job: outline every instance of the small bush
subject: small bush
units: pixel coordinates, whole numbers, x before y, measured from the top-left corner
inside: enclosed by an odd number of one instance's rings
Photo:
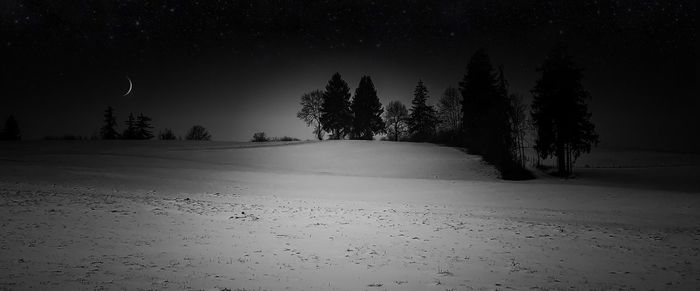
[[[162,140],[176,140],[177,138],[173,132],[172,129],[168,128],[167,128],[160,132],[159,135],[159,139]]]

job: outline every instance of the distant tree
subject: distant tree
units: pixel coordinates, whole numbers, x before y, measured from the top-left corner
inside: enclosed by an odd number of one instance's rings
[[[254,142],[267,142],[271,140],[266,136],[265,132],[255,132],[251,141]]]
[[[17,121],[13,115],[10,115],[7,119],[4,126],[4,131],[0,133],[0,140],[21,140],[21,136],[19,127]]]
[[[185,138],[187,140],[207,141],[211,140],[211,135],[203,126],[199,125],[194,125],[193,127],[189,129]]]
[[[176,140],[177,138],[171,128],[166,128],[161,132],[160,132],[158,137],[159,137],[160,140]]]
[[[136,139],[145,139],[145,140],[153,138],[154,136],[151,129],[154,127],[149,123],[151,122],[151,118],[146,116],[142,114],[139,114],[137,118],[135,126],[136,128]]]
[[[109,106],[105,111],[103,125],[100,131],[100,135],[102,139],[108,140],[119,139],[119,134],[116,129],[117,124],[116,119],[113,108]]]
[[[532,105],[531,115],[536,127],[537,135],[534,148],[542,159],[555,155],[557,160],[558,174],[562,176],[567,176],[571,174],[575,160],[583,153],[589,153],[592,146],[599,144],[599,137],[595,130],[595,126],[590,120],[591,115],[585,102],[591,98],[588,91],[584,89],[581,82],[583,78],[583,69],[576,65],[563,46],[559,45],[549,53],[538,71],[541,75],[532,92],[534,99]]]
[[[319,140],[323,140],[324,135],[322,126],[321,121],[321,109],[323,102],[323,91],[319,90],[315,90],[302,95],[300,103],[302,107],[300,111],[297,113],[297,117],[305,121],[308,127],[314,124],[314,133]]]
[[[371,79],[369,76],[363,76],[360,81],[351,104],[351,110],[353,118],[352,123],[352,132],[351,137],[355,139],[373,140],[375,134],[383,133],[385,125],[381,116],[384,111],[377,95],[377,92]]]
[[[449,86],[438,101],[437,107],[439,123],[438,128],[440,132],[449,136],[451,142],[456,142],[457,136],[461,131],[462,117],[462,97],[458,89]]]
[[[408,119],[408,111],[404,104],[399,101],[390,101],[387,105],[384,118],[386,123],[386,132],[388,136],[391,140],[398,141],[407,133],[408,129],[407,121]]]
[[[435,133],[437,122],[438,124],[437,113],[433,106],[427,105],[427,100],[429,97],[427,88],[420,79],[414,91],[414,96],[408,120],[409,131],[413,139],[419,141],[426,141],[432,139]]]
[[[330,132],[330,139],[342,139],[348,134],[352,126],[352,114],[350,108],[350,89],[339,73],[335,73],[329,81],[323,94],[323,102],[321,108],[321,122],[323,130]]]
[[[122,135],[122,138],[127,139],[137,139],[137,132],[136,121],[132,112],[129,116],[128,118],[125,122],[126,126],[126,128]]]

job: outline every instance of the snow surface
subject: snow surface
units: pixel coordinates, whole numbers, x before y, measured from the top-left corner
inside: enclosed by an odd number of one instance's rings
[[[542,175],[537,180],[518,182],[500,181],[492,167],[458,149],[430,144],[369,141],[337,141],[252,144],[216,142],[55,142],[0,143],[0,280],[0,289],[150,289],[347,290],[642,289],[694,290],[700,287],[700,158],[696,155],[631,151],[597,150],[577,162],[577,179],[563,180]]]

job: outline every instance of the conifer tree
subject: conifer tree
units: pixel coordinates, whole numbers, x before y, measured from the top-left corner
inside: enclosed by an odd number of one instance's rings
[[[330,139],[342,139],[348,134],[352,126],[352,114],[350,108],[350,90],[347,83],[344,81],[339,73],[335,73],[329,81],[323,94],[323,103],[321,107],[321,123],[324,130],[330,133]]]
[[[351,106],[351,110],[353,118],[352,125],[352,131],[351,138],[356,139],[372,140],[375,134],[384,132],[384,122],[381,116],[384,111],[377,95],[373,82],[369,76],[363,76],[356,90]]]
[[[138,139],[150,139],[154,137],[154,136],[151,129],[154,127],[150,124],[150,123],[152,119],[142,114],[139,114],[136,121],[135,128],[136,126],[135,138]]]
[[[490,127],[490,114],[492,114],[493,103],[498,97],[496,77],[494,73],[489,57],[484,50],[478,50],[471,58],[467,68],[467,72],[460,83],[460,90],[463,98],[462,105],[462,111],[463,115],[462,120],[464,135],[464,143],[471,152],[477,154],[483,154],[490,147],[489,143]]]
[[[417,141],[428,141],[434,136],[437,123],[438,123],[437,114],[433,106],[427,105],[427,99],[429,98],[428,91],[423,82],[420,79],[414,91],[414,96],[412,103],[411,111],[408,120],[409,131],[413,139]]]
[[[109,106],[105,111],[104,116],[104,123],[100,131],[101,138],[107,140],[119,139],[119,134],[116,129],[117,124],[116,119],[113,108]]]
[[[541,158],[555,156],[557,160],[558,174],[565,177],[572,173],[574,161],[583,153],[589,153],[592,145],[598,145],[599,137],[595,130],[595,126],[590,120],[591,115],[585,102],[591,98],[588,91],[584,89],[581,82],[583,78],[583,70],[575,64],[572,57],[567,54],[565,48],[560,45],[553,49],[548,55],[540,68],[541,76],[532,91],[534,97],[531,114],[537,133],[535,144],[535,148]]]
[[[135,118],[131,112],[126,122],[125,123],[127,127],[122,135],[122,138],[127,139],[136,139],[137,137],[137,131]]]

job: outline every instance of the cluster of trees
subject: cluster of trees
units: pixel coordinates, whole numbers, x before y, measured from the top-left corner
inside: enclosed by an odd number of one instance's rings
[[[323,132],[329,132],[329,139],[342,139],[346,137],[353,139],[373,139],[374,135],[384,133],[384,122],[381,116],[384,110],[379,100],[374,84],[369,76],[363,75],[351,101],[350,89],[339,73],[335,73],[331,78],[326,86],[325,91],[315,90],[303,95],[301,101],[302,109],[298,112],[297,116],[307,122],[307,125],[315,124],[314,131],[318,139],[323,139]]]
[[[123,139],[128,139],[147,140],[153,138],[154,136],[152,132],[151,118],[142,114],[140,114],[135,118],[133,113],[130,113],[128,118],[125,122],[126,128],[122,133],[119,133],[116,128],[117,124],[113,108],[110,106],[105,110],[104,117],[104,124],[100,131],[101,138],[106,140]]]
[[[505,77],[503,66],[496,69],[492,66],[489,57],[485,51],[479,50],[472,57],[467,67],[467,72],[460,84],[462,99],[462,144],[471,152],[482,155],[485,160],[496,165],[504,178],[518,179],[530,177],[529,172],[525,168],[525,141],[528,129],[534,129],[534,149],[542,160],[553,156],[557,161],[557,174],[565,177],[571,175],[574,161],[584,152],[590,152],[591,146],[599,144],[599,137],[591,120],[586,102],[591,96],[582,86],[583,70],[575,64],[563,46],[559,45],[547,54],[546,58],[537,71],[541,74],[531,92],[533,99],[528,121],[527,108],[521,95],[509,93],[508,83]]]
[[[326,131],[331,139],[342,139],[346,138],[355,139],[372,140],[375,135],[385,133],[397,140],[409,134],[413,140],[426,141],[433,137],[438,120],[436,111],[433,106],[427,105],[428,92],[422,81],[418,82],[410,113],[400,101],[393,101],[389,103],[386,112],[378,98],[376,89],[370,76],[362,76],[358,86],[352,98],[348,84],[344,81],[339,73],[335,73],[328,82],[324,91],[314,90],[304,94],[301,98],[301,110],[297,113],[297,117],[305,121],[309,126],[313,126],[316,137],[321,141]]]
[[[117,122],[113,107],[109,106],[105,111],[103,125],[100,131],[101,138],[107,140],[123,139],[142,140],[146,140],[154,138],[152,122],[151,118],[142,114],[135,117],[133,113],[130,113],[128,118],[125,122],[126,127],[121,134],[117,129]],[[185,140],[211,140],[211,135],[202,125],[195,125],[188,130]],[[166,128],[158,134],[158,138],[162,140],[182,140],[182,137],[176,137],[171,128]]]
[[[388,139],[396,141],[405,140],[438,142],[466,147],[471,153],[478,154],[498,168],[504,179],[520,179],[532,177],[526,169],[525,143],[529,129],[534,131],[534,148],[541,159],[552,157],[557,159],[558,175],[568,176],[572,173],[574,161],[583,153],[588,153],[599,141],[586,102],[591,96],[582,86],[583,70],[575,64],[561,44],[551,51],[537,70],[541,75],[531,92],[533,100],[529,115],[522,95],[510,93],[503,66],[494,68],[488,55],[484,50],[477,51],[471,58],[458,88],[448,87],[437,102],[437,108],[428,104],[429,94],[423,82],[419,81],[415,88],[410,110],[399,101],[390,101],[384,109],[378,99],[376,90],[369,76],[362,77],[352,99],[348,85],[338,73],[334,74],[324,90],[315,90],[303,95],[301,99],[302,108],[296,115],[310,126],[314,125],[314,132],[319,140],[323,139],[324,132],[328,133],[330,139],[373,139],[374,135],[386,133]]]
[[[4,125],[3,131],[1,132],[0,133],[0,140],[21,140],[21,135],[18,123],[14,116],[10,115],[7,119]]]

